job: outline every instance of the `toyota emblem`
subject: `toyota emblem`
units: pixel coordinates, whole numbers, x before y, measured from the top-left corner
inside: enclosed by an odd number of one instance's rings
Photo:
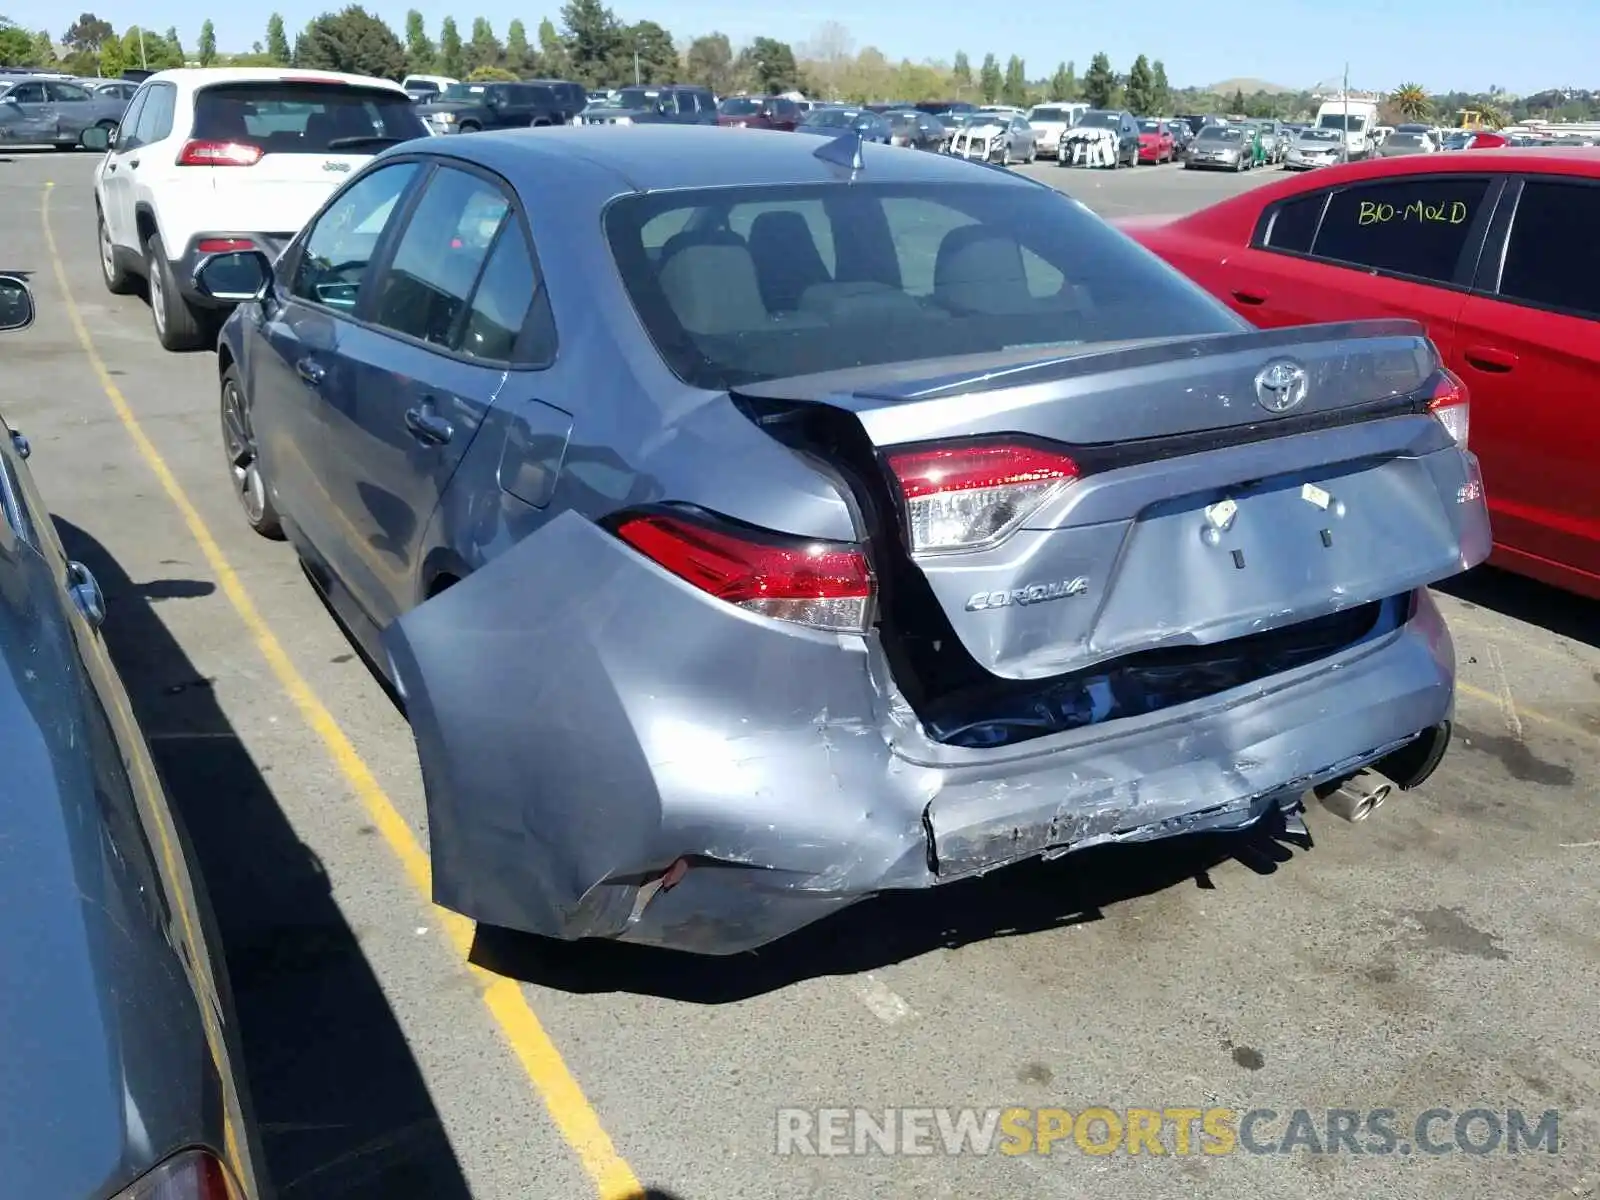
[[[1258,403],[1266,410],[1276,413],[1283,413],[1293,409],[1303,402],[1309,390],[1309,376],[1305,368],[1292,360],[1282,359],[1268,364],[1255,377],[1255,386]]]

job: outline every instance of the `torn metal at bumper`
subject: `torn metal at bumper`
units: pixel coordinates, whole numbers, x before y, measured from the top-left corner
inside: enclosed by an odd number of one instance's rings
[[[1402,624],[1318,661],[1203,701],[990,750],[935,743],[895,689],[876,640],[820,633],[735,611],[661,570],[585,519],[567,512],[467,579],[406,615],[385,634],[393,671],[406,696],[428,795],[436,901],[486,923],[559,938],[606,937],[715,954],[754,948],[879,891],[930,887],[1026,858],[1106,843],[1241,826],[1323,780],[1351,771],[1450,716],[1455,661],[1447,629],[1424,592]],[[657,882],[680,859],[688,862],[671,888]]]

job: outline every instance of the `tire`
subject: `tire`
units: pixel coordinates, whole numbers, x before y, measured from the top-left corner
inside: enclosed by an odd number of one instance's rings
[[[222,377],[219,393],[223,452],[235,495],[244,511],[247,522],[256,533],[271,540],[284,540],[282,524],[271,499],[270,488],[262,472],[244,397],[242,384],[237,365],[230,365]]]
[[[481,127],[477,122],[462,122],[458,127],[459,132],[463,134],[477,132],[481,132]]]
[[[103,214],[97,213],[97,232],[100,250],[102,279],[108,291],[115,295],[125,295],[133,293],[136,289],[135,277],[117,262],[117,258]]]
[[[146,276],[153,322],[161,345],[171,352],[195,350],[205,347],[210,323],[204,314],[189,304],[180,293],[158,233],[152,235],[145,245]]]

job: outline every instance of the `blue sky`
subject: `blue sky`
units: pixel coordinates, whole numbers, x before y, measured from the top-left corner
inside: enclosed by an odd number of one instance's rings
[[[1324,0],[1173,2],[1148,0],[1133,13],[1119,4],[1086,3],[1060,7],[922,0],[860,6],[844,18],[838,8],[808,0],[790,4],[750,4],[745,0],[680,0],[672,5],[616,4],[622,20],[655,19],[681,41],[714,29],[727,33],[737,44],[759,34],[803,44],[828,20],[841,20],[857,47],[875,45],[891,58],[947,58],[964,48],[976,67],[985,52],[1023,55],[1031,77],[1046,76],[1061,59],[1075,60],[1080,74],[1095,51],[1104,50],[1120,72],[1141,52],[1164,61],[1173,83],[1198,85],[1247,76],[1298,88],[1338,77],[1347,58],[1354,87],[1385,89],[1414,78],[1431,90],[1501,88],[1524,93],[1555,86],[1600,88],[1600,4],[1593,0],[1520,0],[1514,7],[1485,0],[1409,0],[1401,4],[1329,4]],[[42,0],[0,0],[0,12],[30,28],[47,28],[58,37],[70,15],[87,6],[120,28],[141,21],[160,29],[174,24],[191,49],[203,19],[212,17],[223,50],[245,50],[264,35],[266,8],[201,0],[143,0],[104,5],[82,0],[68,8]],[[519,8],[512,0],[479,0],[475,7],[422,7],[432,31],[452,11],[465,35],[476,7],[502,36],[509,20],[521,16],[532,33],[543,16],[557,17],[558,2],[543,10]],[[291,31],[344,0],[281,0],[280,8]],[[367,4],[399,29],[408,4]],[[954,36],[962,28],[982,34]]]

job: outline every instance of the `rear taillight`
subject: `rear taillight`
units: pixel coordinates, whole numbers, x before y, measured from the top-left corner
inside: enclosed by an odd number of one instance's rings
[[[168,1160],[117,1195],[116,1200],[238,1200],[239,1193],[232,1184],[225,1168],[216,1157],[205,1151],[195,1150],[182,1153]]]
[[[624,517],[615,527],[618,537],[658,565],[710,595],[764,616],[831,631],[865,633],[870,622],[873,580],[865,554],[858,546],[799,539],[757,531],[737,530],[674,514],[651,512]]]
[[[229,141],[193,140],[185,143],[177,161],[178,165],[215,166],[251,166],[259,162],[263,155],[262,149],[256,145]]]
[[[1064,454],[1032,446],[1006,443],[889,452],[887,461],[904,497],[912,553],[971,550],[1003,539],[1080,476],[1078,465]]]
[[[1437,418],[1460,448],[1464,449],[1468,447],[1470,407],[1469,393],[1463,381],[1449,370],[1441,368],[1427,409]]]

